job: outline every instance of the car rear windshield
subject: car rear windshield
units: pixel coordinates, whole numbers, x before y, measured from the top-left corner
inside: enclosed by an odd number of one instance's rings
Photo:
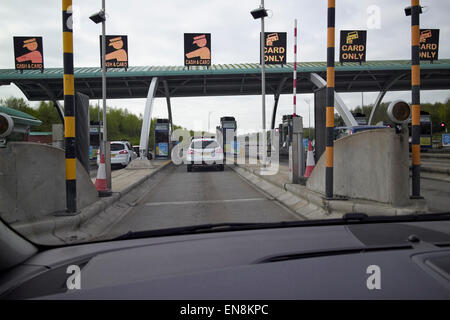
[[[111,151],[119,151],[125,149],[125,148],[124,144],[117,143],[113,143],[112,145],[111,143]]]
[[[214,141],[208,140],[205,140],[201,141],[193,141],[191,144],[191,148],[196,149],[210,149],[219,147],[218,143]]]

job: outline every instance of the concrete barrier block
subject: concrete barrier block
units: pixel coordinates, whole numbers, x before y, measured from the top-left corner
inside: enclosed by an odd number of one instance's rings
[[[341,195],[354,199],[361,199],[390,204],[394,206],[401,206],[409,204],[409,196],[408,165],[409,161],[408,146],[408,138],[406,133],[397,134],[394,129],[385,129],[371,130],[358,133],[336,140],[334,146],[334,157],[333,186],[334,194]],[[325,190],[325,155],[323,153],[306,184],[307,189],[323,194]]]
[[[31,221],[33,217],[39,218],[65,211],[66,206],[65,183],[65,159],[64,150],[43,144],[26,142],[10,142],[8,146],[0,151],[0,162],[2,169],[10,167],[8,171],[7,180],[0,178],[0,190],[7,190],[6,195],[8,199],[5,204],[14,215],[10,221],[20,222]],[[88,174],[77,159],[76,167],[77,171],[77,207],[81,209],[98,200],[97,192]]]
[[[106,211],[128,194],[123,191],[120,193],[114,193],[109,197],[99,199],[95,202],[78,211],[77,215],[65,215],[57,216],[49,215],[45,217],[34,217],[34,219],[19,223],[14,223],[12,226],[16,231],[27,236],[31,240],[41,244],[45,244],[54,245],[59,243],[64,244],[68,244],[96,237],[112,224],[122,217],[124,213],[123,206],[118,210]],[[146,175],[145,179],[149,178],[157,172],[165,167],[168,163],[163,165]],[[127,192],[134,190],[140,183],[143,184],[142,179],[128,187]],[[65,212],[60,210],[60,214]]]

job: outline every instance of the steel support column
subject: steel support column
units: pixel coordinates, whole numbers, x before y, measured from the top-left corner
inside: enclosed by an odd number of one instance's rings
[[[280,82],[278,86],[277,90],[274,95],[274,105],[272,113],[271,125],[271,129],[274,129],[275,125],[276,115],[279,99],[281,93],[288,78],[286,77],[284,77]]]
[[[62,106],[56,98],[53,93],[49,88],[49,87],[43,84],[39,83],[38,82],[38,86],[48,95],[49,99],[53,102],[56,109],[63,125],[64,127],[64,110],[62,107]]]
[[[72,0],[62,0],[63,46],[63,56],[64,74],[63,78],[64,100],[64,117],[65,157],[66,200],[66,211],[69,213],[76,213],[77,209],[76,170],[76,153],[75,146],[76,142],[75,129],[75,108],[74,85],[73,49],[72,13]]]
[[[395,75],[390,78],[386,83],[383,88],[383,89],[378,95],[375,101],[373,108],[372,108],[370,116],[369,115],[368,125],[371,125],[376,111],[380,105],[385,95],[394,84],[404,76],[407,75],[403,73],[401,74]]]
[[[158,77],[153,77],[150,84],[148,92],[146,101],[143,121],[141,130],[140,143],[140,159],[147,158],[149,138],[150,131],[151,125],[151,119],[153,104],[157,88],[158,81]]]
[[[338,113],[342,118],[347,126],[354,126],[358,125],[351,112],[342,99],[338,94],[339,93],[334,92],[334,102],[336,109]],[[316,86],[320,89],[326,87],[327,83],[324,79],[317,74],[315,73],[311,73],[310,76],[310,81]]]
[[[411,198],[420,198],[420,171],[421,167],[420,154],[420,86],[420,31],[420,5],[419,0],[411,0],[411,81],[412,103],[412,163],[412,193]]]
[[[163,83],[164,87],[164,91],[166,98],[168,112],[168,116],[170,125],[170,129],[172,133],[173,131],[172,112],[171,109],[170,93],[168,85],[166,80],[164,80]]]
[[[326,100],[326,134],[325,165],[326,169],[325,190],[326,199],[333,199],[333,180],[334,158],[334,112],[335,78],[335,65],[334,61],[335,55],[335,0],[328,0],[328,7],[327,48],[327,77]]]

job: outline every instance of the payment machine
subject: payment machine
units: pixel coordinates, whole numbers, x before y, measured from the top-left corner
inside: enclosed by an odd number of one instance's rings
[[[222,145],[224,152],[224,162],[226,159],[227,154],[233,153],[233,154],[237,152],[236,139],[236,134],[237,124],[235,118],[230,116],[220,117],[220,126],[216,128],[218,131],[219,141]],[[232,141],[227,141],[227,134],[232,137]]]
[[[89,131],[90,137],[89,142],[90,140],[89,153],[89,159],[94,160],[96,159],[100,148],[101,136],[102,129],[101,128],[100,122],[96,121],[90,121]]]
[[[279,126],[279,138],[280,146],[279,151],[280,155],[288,156],[289,152],[289,146],[291,145],[293,137],[293,115],[283,115],[282,119],[282,123]]]
[[[154,146],[155,150],[154,157],[156,159],[170,159],[170,146],[169,142],[170,134],[169,119],[156,119],[155,129],[154,136]]]

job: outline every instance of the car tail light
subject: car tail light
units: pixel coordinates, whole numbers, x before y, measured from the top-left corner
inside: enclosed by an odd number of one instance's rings
[[[128,151],[126,150],[122,150],[118,153],[121,154],[128,154]]]
[[[222,153],[222,151],[223,153],[222,148],[218,147],[220,148],[216,148],[215,151],[217,153]]]
[[[194,150],[192,149],[188,149],[187,153],[190,154],[194,154]]]

